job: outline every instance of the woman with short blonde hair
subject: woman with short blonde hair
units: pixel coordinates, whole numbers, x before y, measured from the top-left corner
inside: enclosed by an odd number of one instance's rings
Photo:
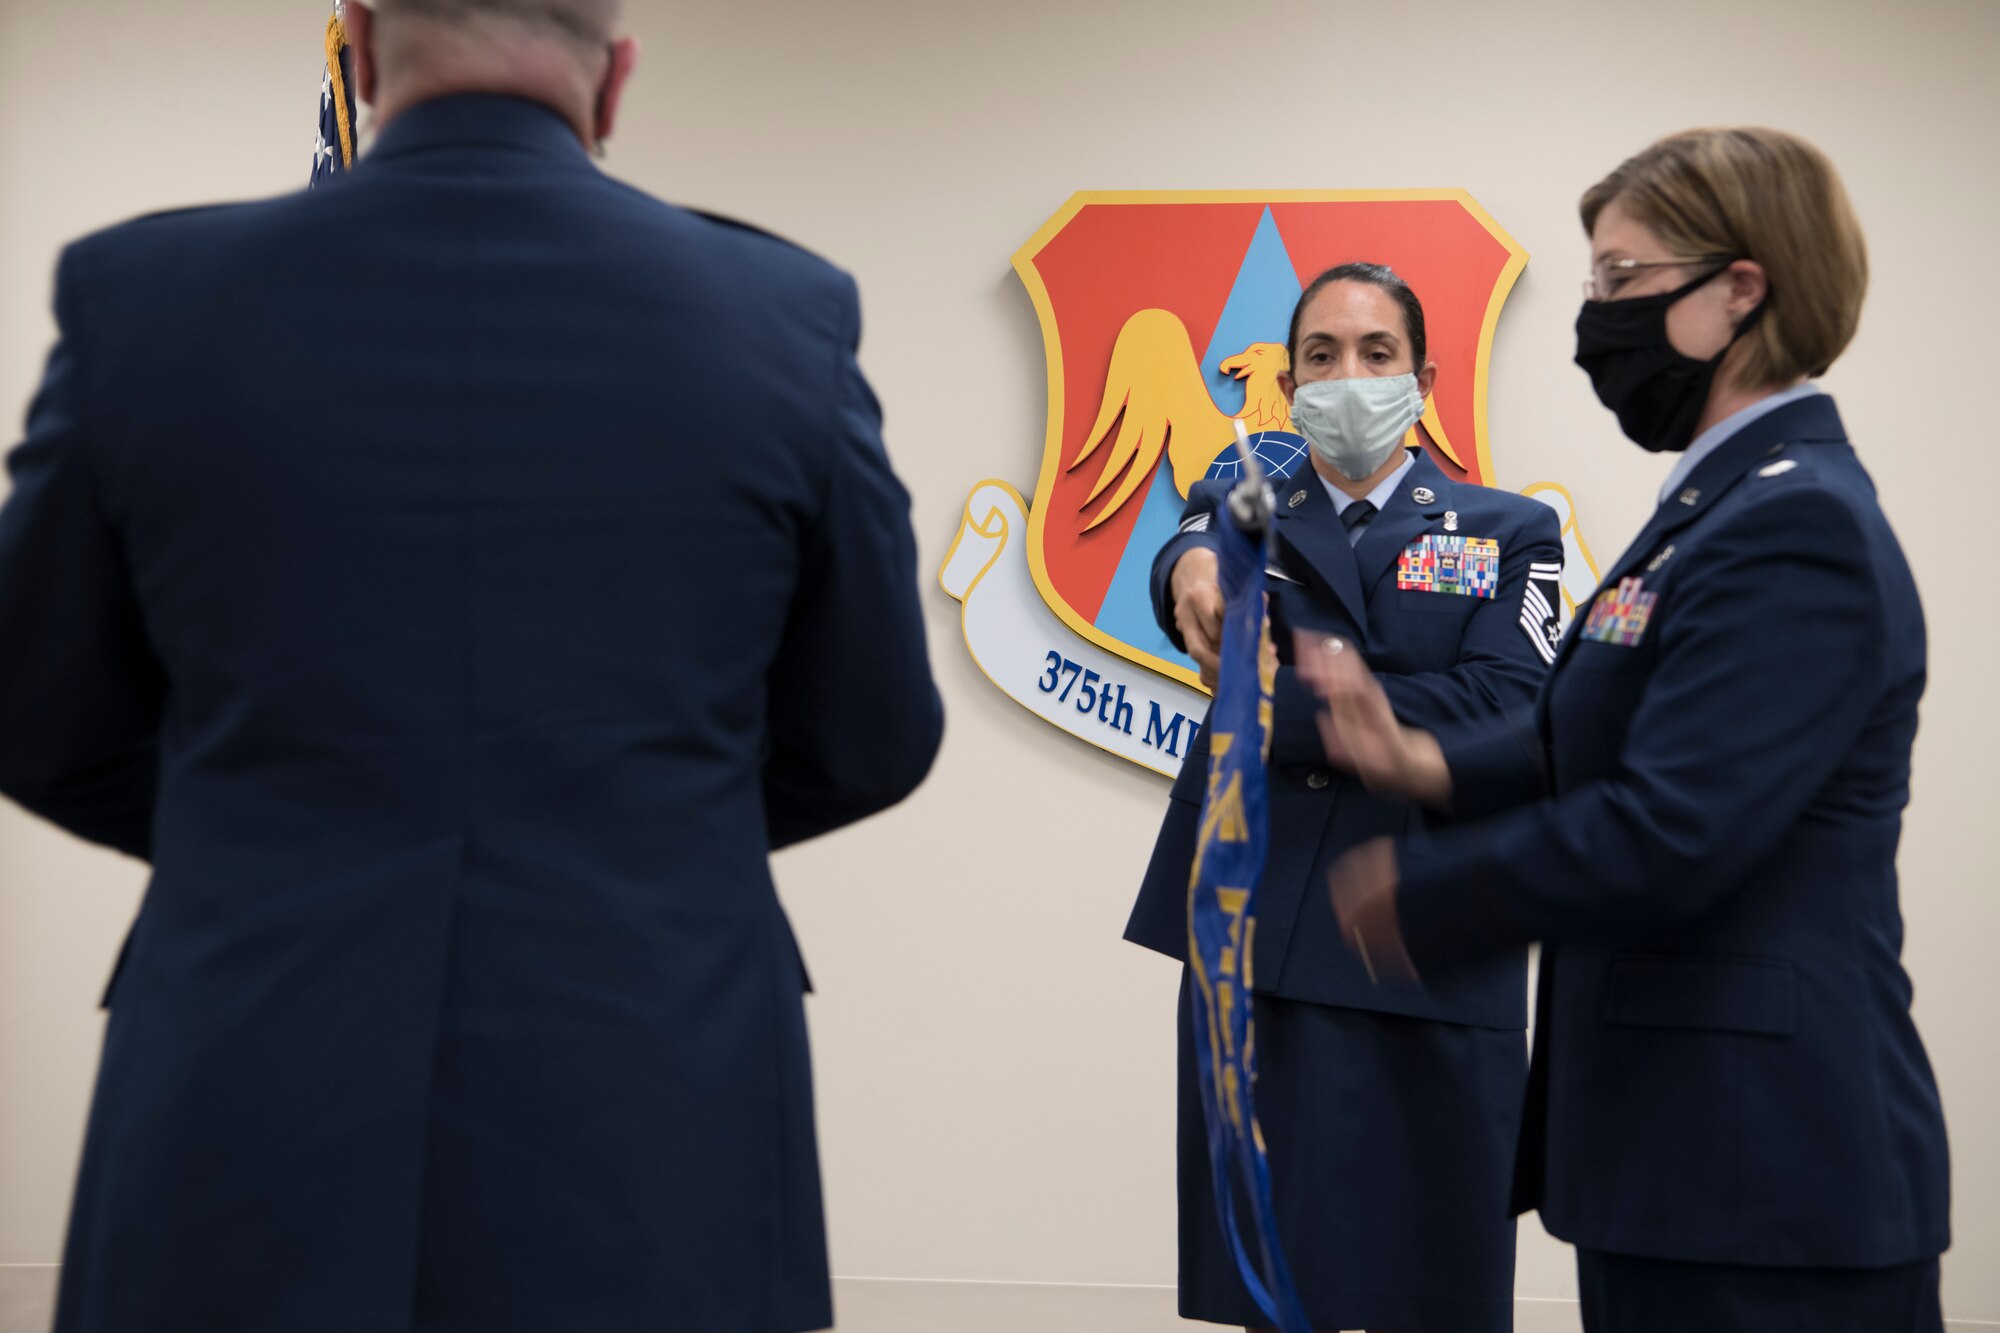
[[[1794,136],[1758,127],[1692,131],[1662,139],[1620,166],[1583,194],[1580,210],[1586,234],[1592,233],[1605,206],[1615,201],[1628,216],[1651,230],[1674,255],[1732,254],[1754,259],[1764,272],[1769,287],[1759,320],[1747,333],[1736,375],[1747,386],[1777,387],[1823,374],[1845,349],[1857,327],[1869,276],[1864,237],[1837,173],[1822,152]]]
[[[1651,519],[1572,626],[1535,708],[1478,733],[1436,737],[1401,724],[1353,651],[1298,652],[1322,697],[1328,751],[1375,786],[1452,810],[1458,823],[1401,866],[1388,844],[1362,846],[1334,869],[1332,892],[1345,939],[1385,975],[1404,979],[1536,939],[1543,943],[1534,1062],[1513,1203],[1577,1246],[1586,1327],[1594,1333],[1937,1332],[1939,1255],[1949,1244],[1947,1146],[1936,1086],[1910,1014],[1895,861],[1925,672],[1925,621],[1909,568],[1831,399],[1812,386],[1853,338],[1867,282],[1866,246],[1837,172],[1817,149],[1788,133],[1758,129],[1700,129],[1667,137],[1625,162],[1582,196],[1593,262],[1577,324],[1577,360],[1627,436],[1647,449],[1680,453]]]

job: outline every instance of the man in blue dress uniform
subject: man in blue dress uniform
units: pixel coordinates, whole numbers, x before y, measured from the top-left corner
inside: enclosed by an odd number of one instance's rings
[[[1526,956],[1519,950],[1437,978],[1427,991],[1382,991],[1343,949],[1324,889],[1326,869],[1341,852],[1371,837],[1414,833],[1420,819],[1406,803],[1376,796],[1326,764],[1309,694],[1289,662],[1295,631],[1340,636],[1367,651],[1399,713],[1440,727],[1475,721],[1532,699],[1553,650],[1561,550],[1556,514],[1538,501],[1450,479],[1422,453],[1401,448],[1437,373],[1427,359],[1421,305],[1391,270],[1357,263],[1326,272],[1300,298],[1289,343],[1294,370],[1283,379],[1314,467],[1279,488],[1268,598],[1278,653],[1270,787],[1271,852],[1261,884],[1253,963],[1260,1119],[1268,1144],[1279,1227],[1306,1310],[1317,1329],[1504,1330],[1511,1326],[1514,1228],[1506,1209],[1510,1156],[1526,1070]],[[1246,1326],[1261,1322],[1217,1224],[1183,994],[1181,1018],[1180,1289],[1184,1316]],[[1220,601],[1211,528],[1231,482],[1210,480],[1193,488],[1179,534],[1156,557],[1152,589],[1159,623],[1205,667],[1214,660]],[[1181,769],[1126,938],[1184,960],[1187,888],[1207,761],[1205,735]]]
[[[831,1324],[799,956],[770,880],[766,853],[890,806],[920,782],[940,741],[941,713],[926,659],[907,499],[883,453],[877,405],[856,365],[857,293],[838,270],[756,230],[667,207],[596,172],[586,146],[609,133],[633,54],[610,0],[385,0],[347,15],[380,141],[352,174],[308,195],[147,218],[71,246],[57,276],[59,332],[0,523],[0,792],[70,831],[152,862],[154,876],[108,996],[109,1026],[61,1284],[61,1333],[632,1333],[792,1333]]]

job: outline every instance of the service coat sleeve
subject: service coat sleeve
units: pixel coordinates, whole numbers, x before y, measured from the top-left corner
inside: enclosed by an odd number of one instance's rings
[[[1155,621],[1177,649],[1186,652],[1186,645],[1175,619],[1172,589],[1172,573],[1177,562],[1193,548],[1202,547],[1219,553],[1219,542],[1214,533],[1215,524],[1229,520],[1220,510],[1229,482],[1199,482],[1192,487],[1176,533],[1157,552],[1151,567],[1149,583]]]
[[[762,774],[768,830],[773,848],[811,838],[891,806],[912,792],[927,773],[942,739],[943,710],[927,659],[908,493],[892,471],[882,440],[880,408],[855,359],[859,336],[858,300],[850,280],[843,287],[845,336],[840,340],[833,377],[828,467],[819,514],[803,538],[799,576],[780,649],[769,676],[769,747]]]
[[[1529,702],[1475,723],[1434,732],[1452,780],[1451,805],[1444,815],[1458,821],[1483,819],[1550,795],[1547,754],[1538,728],[1537,707]]]
[[[28,413],[25,438],[7,458],[12,490],[0,512],[0,793],[77,836],[141,858],[149,857],[166,678],[146,634],[118,533],[107,517],[93,473],[88,346],[78,251],[71,250],[58,269],[56,303],[59,337]]]

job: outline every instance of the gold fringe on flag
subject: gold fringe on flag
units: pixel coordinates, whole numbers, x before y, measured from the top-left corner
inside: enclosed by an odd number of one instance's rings
[[[340,56],[348,43],[341,16],[337,13],[329,19],[325,39],[326,62],[330,77],[339,132],[339,145],[344,169],[351,168],[353,159],[353,129],[350,122],[349,107]]]

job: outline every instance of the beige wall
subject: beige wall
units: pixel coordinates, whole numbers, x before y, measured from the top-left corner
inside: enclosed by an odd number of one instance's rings
[[[1008,257],[1073,190],[1465,186],[1533,253],[1497,338],[1490,408],[1500,482],[1565,481],[1600,560],[1612,558],[1643,519],[1666,464],[1624,444],[1567,358],[1585,254],[1572,209],[1580,188],[1653,135],[1694,123],[1767,122],[1804,132],[1841,164],[1870,234],[1877,282],[1857,344],[1830,379],[1914,562],[1930,614],[1932,673],[1904,860],[1909,963],[1954,1136],[1958,1247],[1947,1260],[1947,1309],[1960,1319],[2000,1319],[2000,1057],[1992,1035],[2000,899],[1991,891],[1989,777],[1995,739],[1992,498],[2000,487],[1988,404],[2000,247],[1993,242],[2000,7],[1989,3],[1693,2],[1667,6],[1453,0],[1395,7],[1287,0],[1247,10],[1181,0],[964,2],[752,0],[706,6],[637,0],[631,17],[648,50],[609,169],[665,197],[758,220],[839,261],[860,277],[868,320],[864,358],[887,406],[892,450],[914,493],[927,579],[943,555],[971,483],[998,475],[1031,492],[1045,413],[1041,338]],[[927,598],[950,735],[932,781],[901,811],[781,858],[780,874],[821,991],[812,1004],[835,1266],[843,1276],[1158,1288],[1173,1281],[1171,965],[1117,940],[1164,796],[1162,782],[1036,722],[991,687],[963,651],[953,603],[929,583]],[[17,421],[46,349],[49,266],[64,238],[143,209],[292,188],[304,174],[318,79],[319,0],[0,0],[0,412]],[[133,867],[7,813],[0,813],[0,1265],[55,1261],[99,1030],[92,1003],[141,881]],[[1519,1289],[1532,1298],[1570,1295],[1567,1251],[1525,1226]],[[870,1286],[847,1285],[852,1310],[883,1308]]]

